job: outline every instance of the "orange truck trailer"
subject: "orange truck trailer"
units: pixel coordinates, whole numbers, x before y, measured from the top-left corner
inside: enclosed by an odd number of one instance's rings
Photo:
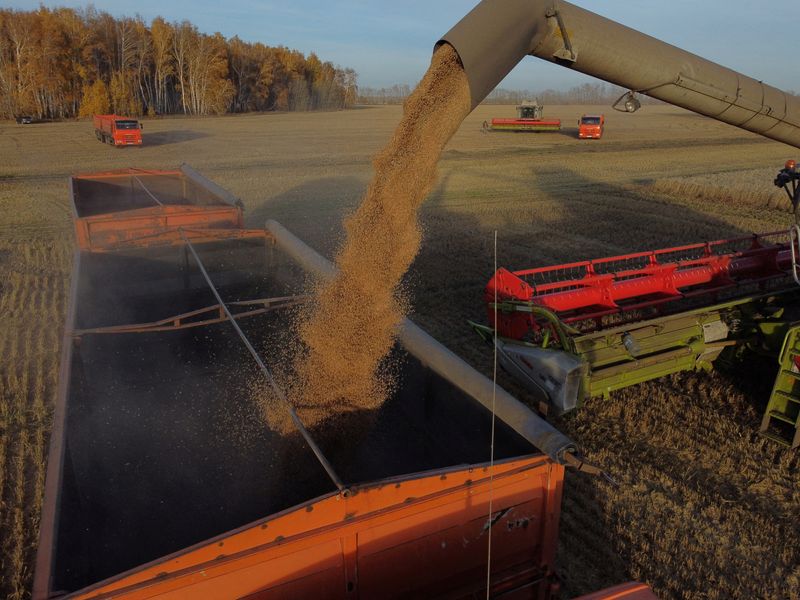
[[[141,146],[142,142],[141,130],[142,126],[137,120],[127,117],[112,114],[110,115],[94,115],[93,120],[96,138],[104,143],[116,146]]]
[[[600,139],[604,132],[605,119],[603,114],[599,115],[583,115],[579,122],[579,139]]]
[[[298,418],[293,431],[272,430],[261,420],[256,388],[270,379],[267,367],[291,322],[290,308],[304,300],[293,292],[310,273],[321,276],[334,267],[273,220],[262,229],[244,230],[240,203],[228,192],[185,165],[176,170],[129,170],[79,175],[71,179],[72,212],[78,236],[51,442],[32,600],[271,599],[475,598],[486,594],[487,576],[492,597],[550,600],[558,596],[555,559],[566,456],[577,451],[570,440],[407,320],[396,348],[399,386],[381,407],[307,429]],[[630,584],[590,598],[654,599],[646,585]],[[486,554],[492,536],[491,569]]]

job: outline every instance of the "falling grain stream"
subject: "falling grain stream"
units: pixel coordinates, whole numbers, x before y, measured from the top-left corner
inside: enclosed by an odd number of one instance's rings
[[[334,279],[316,284],[313,305],[301,319],[298,332],[303,348],[295,360],[295,382],[289,395],[306,426],[312,426],[329,417],[351,411],[378,408],[392,389],[393,378],[381,365],[392,347],[399,325],[408,309],[400,282],[419,250],[421,235],[416,213],[435,182],[438,160],[443,149],[470,111],[469,87],[457,54],[449,45],[443,45],[434,54],[430,68],[404,106],[404,114],[389,143],[374,159],[374,176],[359,207],[345,222],[346,238],[335,259],[339,274]]]

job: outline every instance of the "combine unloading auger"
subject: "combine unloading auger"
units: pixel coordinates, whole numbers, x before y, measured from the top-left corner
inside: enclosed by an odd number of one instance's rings
[[[473,106],[477,106],[496,85],[527,55],[532,55],[620,86],[793,146],[800,147],[800,98],[571,4],[560,0],[483,0],[439,41],[453,46],[459,55],[469,81]],[[631,101],[629,110],[636,110],[636,103]]]
[[[800,227],[791,231],[694,245],[519,272],[498,271],[485,290],[490,324],[497,329],[499,358],[504,367],[560,413],[573,409],[587,398],[678,371],[709,368],[719,356],[747,349],[779,357],[780,371],[760,431],[770,439],[796,448],[800,444],[800,328],[796,327],[800,252]],[[477,104],[528,54],[630,89],[614,107],[634,113],[640,106],[635,94],[643,94],[796,147],[800,147],[800,99],[792,95],[561,0],[484,0],[439,41],[457,49],[469,81],[473,106]],[[792,160],[774,182],[786,190],[797,213],[799,175]],[[474,326],[488,342],[494,340],[495,330]]]

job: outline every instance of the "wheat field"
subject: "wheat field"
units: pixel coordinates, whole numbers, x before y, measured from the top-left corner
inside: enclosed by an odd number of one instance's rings
[[[493,116],[513,116],[513,107],[481,106],[464,123],[442,157],[438,185],[422,208],[423,247],[405,280],[416,322],[482,371],[491,375],[491,356],[465,322],[484,319],[481,290],[491,275],[493,231],[498,231],[498,261],[509,269],[531,267],[787,228],[792,218],[787,202],[772,184],[776,171],[796,150],[671,107],[648,106],[635,115],[607,113],[607,134],[602,141],[577,141],[575,124],[583,112],[598,112],[598,107],[547,107],[546,116],[564,120],[564,131],[556,134],[483,134],[480,123]],[[95,141],[90,123],[0,124],[0,571],[0,596],[15,599],[29,597],[73,246],[67,180],[69,174],[123,167],[168,168],[188,163],[245,201],[247,226],[257,227],[274,217],[328,257],[342,239],[342,217],[355,207],[371,175],[370,159],[386,141],[400,116],[400,107],[367,107],[343,112],[145,120],[143,148],[115,149]],[[568,475],[562,517],[558,568],[568,597],[635,578],[651,584],[662,598],[800,598],[800,486],[797,455],[759,438],[755,433],[766,399],[758,369],[737,378],[721,373],[674,376],[598,399],[557,423],[590,457],[611,471],[619,486],[575,474]],[[501,383],[524,401],[527,394],[501,374]]]

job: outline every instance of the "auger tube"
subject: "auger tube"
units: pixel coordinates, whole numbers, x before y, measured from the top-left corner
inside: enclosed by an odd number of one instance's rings
[[[752,132],[800,148],[800,98],[562,0],[483,0],[437,43],[449,43],[458,52],[469,82],[474,109],[523,58],[529,54]]]
[[[488,408],[492,406],[493,385],[491,381],[437,341],[408,319],[404,319],[399,335],[399,340],[406,349],[426,366]],[[545,454],[560,464],[574,466],[582,462],[577,457],[577,447],[575,443],[499,386],[495,388],[495,415]],[[266,222],[266,230],[272,235],[276,245],[308,272],[316,277],[331,278],[336,274],[335,266],[278,223],[272,220]]]

